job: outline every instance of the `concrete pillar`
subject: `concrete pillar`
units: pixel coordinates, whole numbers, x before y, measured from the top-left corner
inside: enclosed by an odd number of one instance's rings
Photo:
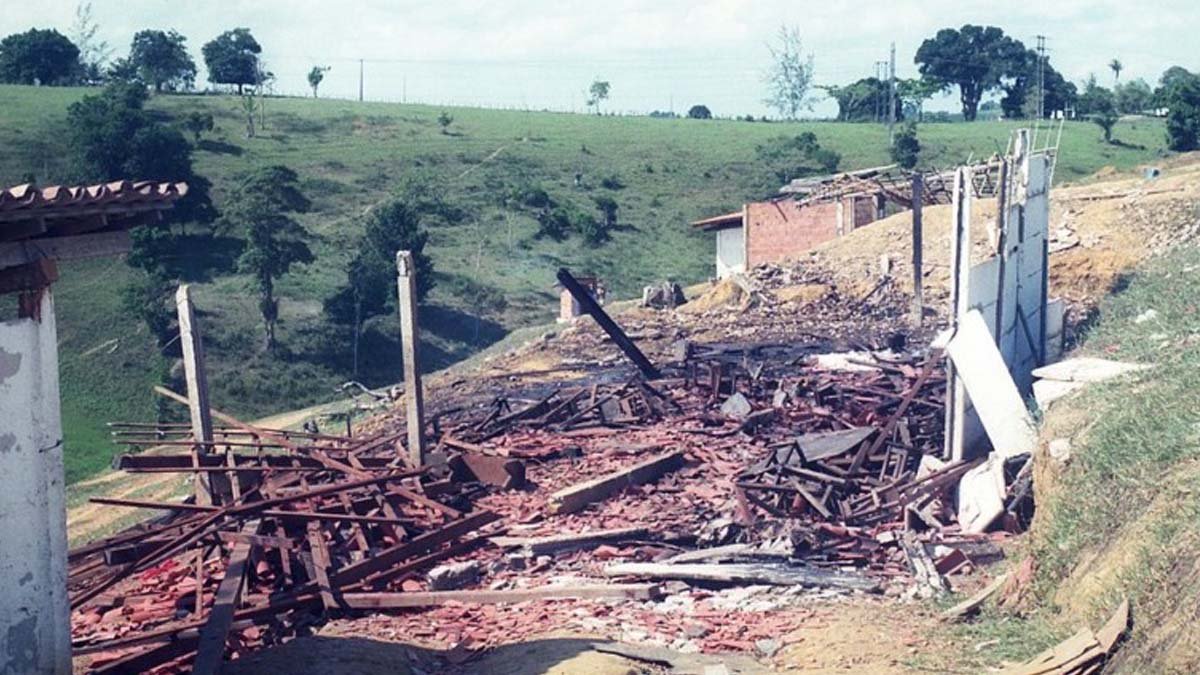
[[[67,551],[62,432],[61,428],[56,327],[52,295],[48,289],[33,298],[39,319],[23,318],[0,323],[0,673],[71,673],[69,606],[67,595]]]
[[[213,427],[206,372],[205,357],[200,328],[196,320],[194,305],[190,296],[190,287],[185,284],[177,288],[176,301],[184,368],[193,438],[202,444],[193,447],[194,464],[199,455],[212,453]],[[204,505],[228,502],[231,492],[230,480],[223,475],[195,473],[194,478],[194,489],[197,503]]]
[[[423,390],[419,369],[419,330],[417,316],[417,296],[416,273],[411,251],[398,251],[396,259],[398,278],[398,299],[401,329],[402,354],[407,412],[406,420],[409,458],[412,465],[418,467],[426,464],[425,440],[423,434]]]

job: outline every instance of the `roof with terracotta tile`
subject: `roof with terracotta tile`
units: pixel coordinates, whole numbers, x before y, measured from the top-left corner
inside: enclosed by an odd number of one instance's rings
[[[126,229],[142,224],[146,216],[172,208],[175,201],[187,194],[188,188],[185,183],[165,183],[146,181],[116,181],[102,184],[82,186],[56,186],[38,187],[26,184],[0,190],[0,242]]]

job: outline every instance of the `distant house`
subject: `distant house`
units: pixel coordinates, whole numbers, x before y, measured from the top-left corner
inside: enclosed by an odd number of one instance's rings
[[[757,265],[798,258],[812,248],[865,226],[885,216],[889,202],[904,210],[912,209],[912,173],[897,170],[893,165],[837,174],[795,180],[780,189],[781,195],[767,200],[744,204],[740,210],[691,222],[691,227],[716,233],[716,270],[718,278],[724,278]],[[948,185],[952,178],[952,172],[924,174],[923,204],[949,203]],[[993,192],[993,165],[986,164],[972,178],[976,194],[982,196]]]
[[[738,211],[693,222],[692,227],[716,232],[716,261],[717,277],[723,278],[760,264],[777,262],[796,257],[816,246],[876,220],[879,215],[875,197],[866,195],[852,195],[830,202],[808,205],[789,196],[766,201],[747,203]]]

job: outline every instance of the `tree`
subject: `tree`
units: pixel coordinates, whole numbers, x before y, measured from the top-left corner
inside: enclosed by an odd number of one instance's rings
[[[177,285],[162,270],[145,271],[135,272],[129,284],[122,289],[121,294],[122,307],[128,314],[141,320],[154,338],[159,349],[165,348],[175,337],[172,325],[175,312],[173,306],[167,303]]]
[[[1140,78],[1117,85],[1114,92],[1117,99],[1117,105],[1120,112],[1126,114],[1136,114],[1141,113],[1151,108],[1154,95],[1152,88],[1144,79]]]
[[[1172,92],[1179,87],[1195,80],[1200,76],[1195,74],[1180,66],[1172,66],[1166,70],[1160,78],[1159,85],[1154,91],[1152,103],[1153,107],[1160,109],[1169,108]]]
[[[1114,88],[1119,82],[1120,73],[1125,68],[1119,59],[1114,59],[1107,65],[1114,74]]]
[[[816,136],[811,132],[804,132],[793,137],[779,136],[771,139],[767,144],[756,146],[756,155],[760,163],[771,171],[777,181],[787,183],[796,178],[819,173],[830,173],[836,170],[841,158],[838,153],[821,147]]]
[[[433,263],[424,251],[429,235],[422,225],[420,213],[408,202],[396,199],[375,208],[364,218],[364,235],[346,270],[346,283],[323,302],[325,313],[335,323],[353,326],[355,360],[354,371],[358,370],[358,343],[361,336],[363,323],[371,317],[387,312],[397,294],[397,273],[395,261],[397,251],[407,250],[412,252],[417,280],[417,299],[423,302],[433,285]]]
[[[83,1],[76,4],[75,19],[70,32],[70,38],[79,50],[80,80],[85,84],[96,84],[103,81],[105,72],[104,66],[111,55],[112,50],[107,42],[97,38],[99,27],[94,18],[91,1]]]
[[[710,110],[706,105],[698,104],[699,105],[694,105],[687,111],[687,117],[693,119],[712,119],[712,114]]]
[[[890,152],[893,161],[906,169],[912,169],[917,165],[921,148],[917,135],[917,129],[915,123],[907,123],[896,134]]]
[[[0,41],[0,83],[31,85],[35,84],[50,85],[69,84],[77,72],[80,52],[76,45],[55,30],[31,29],[24,33],[9,35]]]
[[[1086,98],[1087,116],[1102,129],[1105,142],[1112,142],[1112,130],[1119,118],[1116,98],[1110,90],[1098,86],[1093,82],[1080,98],[1082,107]]]
[[[307,76],[307,81],[313,92],[314,99],[318,97],[318,89],[326,74],[332,67],[326,66],[313,66]]]
[[[242,95],[244,86],[260,83],[259,58],[262,48],[247,28],[237,28],[225,32],[203,46],[202,52],[209,74],[209,81],[218,84],[228,84],[237,86],[237,94]]]
[[[1190,151],[1200,149],[1200,76],[1180,68],[1175,72],[1168,71],[1170,78],[1165,73],[1163,78],[1164,82],[1163,105],[1168,108],[1166,128],[1169,149],[1177,151]]]
[[[607,195],[601,195],[592,198],[597,210],[603,215],[603,225],[606,230],[610,230],[617,225],[619,206],[615,199]]]
[[[140,75],[137,68],[128,57],[122,57],[114,60],[110,63],[104,74],[104,79],[110,83],[141,83]]]
[[[611,87],[608,81],[596,79],[592,83],[589,88],[588,93],[587,106],[595,108],[596,114],[600,114],[600,104],[609,98],[610,91]]]
[[[963,116],[968,122],[976,119],[979,103],[983,95],[1000,87],[1003,79],[1026,66],[1027,51],[1021,43],[1005,35],[1001,29],[990,26],[983,27],[968,24],[957,30],[949,28],[939,30],[935,36],[924,41],[918,50],[914,60],[922,77],[938,85],[943,90],[952,86],[959,86]]]
[[[278,301],[275,295],[275,283],[296,264],[311,263],[315,259],[307,243],[310,234],[290,215],[309,210],[310,203],[299,190],[297,174],[286,166],[274,165],[246,174],[231,196],[223,218],[224,224],[241,232],[245,239],[245,247],[238,261],[238,270],[250,274],[259,296],[259,309],[264,322],[264,349],[272,352],[276,345],[276,326],[278,319]]]
[[[446,136],[449,132],[449,128],[455,119],[447,111],[441,111],[437,118],[437,122],[441,129],[441,133]]]
[[[156,92],[186,90],[193,86],[197,71],[196,66],[186,48],[186,38],[175,31],[143,30],[134,35],[131,46],[129,59],[132,66],[136,68],[142,80],[153,87]]]
[[[890,91],[886,82],[874,77],[868,77],[844,86],[833,86],[825,87],[826,92],[837,102],[839,108],[838,121],[881,121],[887,119],[887,110]],[[903,117],[903,99],[897,98],[895,112],[898,120]]]
[[[192,111],[184,118],[183,127],[192,133],[195,143],[199,143],[203,133],[212,131],[214,127],[214,119],[212,113],[205,111]]]
[[[169,214],[171,218],[163,223],[189,221],[210,222],[215,216],[208,193],[208,181],[194,172],[192,164],[191,146],[178,130],[160,122],[144,110],[147,95],[145,87],[135,83],[112,83],[97,95],[86,96],[68,108],[68,144],[71,151],[74,177],[81,181],[102,182],[125,179],[186,182],[190,189]]]
[[[897,81],[897,95],[900,101],[901,112],[897,119],[914,118],[917,122],[922,120],[924,102],[939,92],[941,87],[923,78],[913,78],[909,79],[902,79]]]
[[[805,55],[798,27],[782,25],[777,35],[778,45],[767,44],[772,62],[764,77],[768,90],[768,95],[764,102],[786,119],[793,120],[797,118],[800,112],[809,108],[808,95],[812,85],[813,73],[813,58],[811,54]]]

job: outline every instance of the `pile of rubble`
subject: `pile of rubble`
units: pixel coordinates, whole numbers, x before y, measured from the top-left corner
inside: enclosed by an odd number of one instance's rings
[[[164,510],[169,515],[70,552],[75,653],[89,655],[96,672],[214,670],[222,660],[307,633],[330,618],[372,615],[362,626],[372,634],[460,645],[470,651],[565,627],[689,651],[747,650],[765,655],[782,646],[787,626],[808,616],[809,588],[824,594],[941,592],[946,577],[996,557],[995,535],[963,535],[956,526],[951,487],[975,463],[941,463],[945,386],[939,353],[817,356],[782,345],[689,345],[682,360],[654,378],[639,375],[509,391],[482,403],[448,401],[430,423],[439,461],[419,470],[406,465],[401,421],[381,418],[367,438],[286,432],[235,425],[218,432],[217,454],[124,455],[117,464],[126,471],[173,472],[226,479],[226,495],[218,505],[96,498],[99,503]],[[183,429],[130,427],[116,431],[123,443],[170,443]]]

